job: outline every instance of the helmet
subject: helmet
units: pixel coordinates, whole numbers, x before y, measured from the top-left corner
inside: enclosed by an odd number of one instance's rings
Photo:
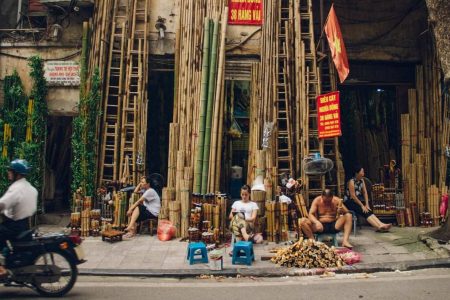
[[[11,161],[9,166],[8,169],[13,171],[18,174],[25,175],[29,174],[30,168],[27,161],[23,159],[16,159],[12,161]]]

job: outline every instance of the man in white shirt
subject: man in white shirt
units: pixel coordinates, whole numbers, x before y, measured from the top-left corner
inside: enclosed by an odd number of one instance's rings
[[[150,219],[157,219],[159,214],[161,205],[159,196],[155,190],[150,185],[149,181],[144,177],[135,189],[134,193],[140,193],[140,191],[145,190],[139,200],[130,207],[127,214],[130,218],[129,224],[125,230],[129,232],[123,237],[128,238],[134,237],[136,233],[136,222],[138,222]]]
[[[27,161],[20,159],[16,159],[11,162],[8,171],[8,178],[12,183],[6,192],[0,199],[0,212],[3,212],[4,220],[0,225],[0,250],[1,252],[6,245],[6,241],[17,237],[20,233],[29,229],[29,218],[37,211],[37,202],[38,192],[25,178],[30,170]],[[0,265],[0,278],[6,276],[6,270]]]

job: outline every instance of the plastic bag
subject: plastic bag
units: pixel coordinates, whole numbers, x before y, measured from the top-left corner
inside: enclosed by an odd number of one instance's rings
[[[158,224],[157,233],[158,239],[161,241],[168,241],[172,239],[175,235],[176,231],[176,227],[170,221],[166,220],[159,220]]]

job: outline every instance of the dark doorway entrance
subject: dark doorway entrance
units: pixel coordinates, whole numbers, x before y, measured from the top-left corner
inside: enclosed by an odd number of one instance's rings
[[[159,71],[154,70],[150,72],[149,80],[148,93],[149,100],[148,109],[147,149],[146,157],[148,173],[160,173],[167,181],[168,154],[169,138],[169,125],[172,121],[173,115],[174,91],[174,72],[170,70]]]
[[[50,116],[48,119],[47,131],[48,130],[46,150],[46,171],[44,193],[44,207],[46,212],[66,212],[70,211],[70,205],[71,193],[70,189],[71,175],[71,171],[70,166],[72,153],[71,152],[72,117],[64,116]]]

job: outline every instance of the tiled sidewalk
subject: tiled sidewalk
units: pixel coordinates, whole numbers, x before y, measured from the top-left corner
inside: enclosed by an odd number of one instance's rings
[[[86,255],[87,262],[79,266],[82,269],[141,270],[149,270],[153,269],[164,270],[210,269],[207,264],[200,264],[190,265],[186,259],[187,243],[174,240],[167,242],[158,241],[157,236],[139,235],[133,239],[111,244],[98,238],[89,237],[84,240],[83,245]],[[357,236],[350,239],[355,251],[362,253],[362,264],[385,264],[419,260],[442,258],[417,239],[417,235],[426,231],[421,228],[394,228],[388,233],[377,233],[366,227],[358,231]],[[262,261],[260,256],[270,256],[269,249],[282,246],[285,244],[270,243],[265,245],[255,245],[255,252],[256,260],[252,266],[231,265],[231,257],[225,254],[224,263],[224,269],[231,268],[273,268],[279,267],[268,261]],[[40,226],[42,231],[56,231],[57,227]],[[230,252],[231,248],[226,248],[226,254]]]

